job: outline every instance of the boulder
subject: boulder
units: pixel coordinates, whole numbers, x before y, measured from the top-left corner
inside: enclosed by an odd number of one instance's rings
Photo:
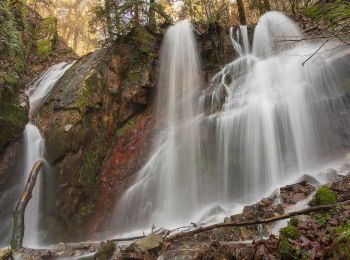
[[[295,204],[300,201],[303,200],[309,195],[317,189],[315,187],[308,183],[309,182],[305,179],[297,183],[291,185],[287,185],[284,187],[280,188],[280,196],[282,199],[284,203],[291,204]]]
[[[74,227],[69,230],[88,230],[82,227],[97,209],[98,185],[100,184],[101,170],[103,163],[109,154],[112,146],[129,127],[136,123],[140,115],[144,114],[151,102],[149,97],[153,87],[154,63],[155,55],[148,55],[138,53],[137,46],[121,43],[114,45],[89,54],[76,61],[59,80],[48,97],[46,102],[35,117],[36,123],[40,127],[46,142],[47,159],[53,167],[54,177],[54,193],[61,195],[55,197],[55,202],[50,204],[55,205],[57,223],[64,226]]]
[[[333,182],[330,187],[331,190],[337,193],[337,200],[339,201],[343,201],[350,200],[350,175],[346,175],[348,176],[339,176],[336,181]]]
[[[161,235],[159,234],[152,234],[144,238],[137,240],[130,245],[126,250],[128,252],[144,253],[149,252],[149,253],[154,252],[156,252],[161,249],[163,243],[163,239]]]

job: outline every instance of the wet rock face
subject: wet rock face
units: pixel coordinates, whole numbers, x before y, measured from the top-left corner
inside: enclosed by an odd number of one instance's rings
[[[132,121],[135,125],[152,102],[151,93],[153,88],[155,63],[155,56],[138,53],[137,46],[120,43],[115,46],[99,50],[80,59],[71,67],[57,83],[54,89],[41,109],[35,119],[41,129],[46,141],[47,157],[54,170],[54,189],[56,193],[54,206],[60,222],[70,226],[80,226],[95,211],[98,204],[96,200],[100,192],[101,180],[100,170],[114,143],[120,139],[130,126]],[[132,63],[134,59],[138,61]]]
[[[302,200],[303,200],[309,195],[317,189],[306,181],[308,180],[303,180],[293,185],[288,185],[280,189],[280,195],[284,203],[290,204],[294,204]]]
[[[346,175],[348,176],[339,176],[339,178],[331,184],[330,189],[335,192],[337,193],[337,200],[339,201],[343,201],[350,200],[350,175]]]

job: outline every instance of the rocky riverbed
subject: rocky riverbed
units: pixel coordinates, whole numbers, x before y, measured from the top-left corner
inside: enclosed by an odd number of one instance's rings
[[[69,257],[79,258],[112,259],[160,259],[288,259],[348,259],[350,255],[350,203],[325,211],[317,211],[270,223],[237,227],[227,227],[217,228],[191,235],[170,239],[174,234],[183,233],[200,228],[199,224],[192,223],[190,227],[170,231],[162,229],[153,230],[151,234],[138,239],[128,239],[124,241],[113,240],[105,242],[90,242],[65,244],[61,243],[44,250],[23,249],[16,252],[6,249],[0,251],[0,259],[8,259],[12,256],[16,259],[30,257],[27,259],[51,259]],[[282,187],[270,196],[262,199],[258,202],[244,207],[242,212],[225,218],[224,223],[239,223],[272,218],[291,212],[306,208],[345,202],[350,200],[350,165],[345,164],[337,170],[329,169],[317,175],[316,178],[309,175],[302,176],[296,183]],[[327,183],[321,183],[318,179],[327,180]]]

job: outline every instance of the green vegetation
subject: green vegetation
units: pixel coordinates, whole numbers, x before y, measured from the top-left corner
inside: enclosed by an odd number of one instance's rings
[[[44,39],[42,40],[38,40],[36,44],[37,48],[37,55],[40,59],[45,60],[48,58],[50,53],[51,53],[52,49],[52,43],[50,39]]]
[[[92,89],[86,79],[86,82],[85,80],[81,89],[81,93],[77,102],[79,108],[83,111],[86,107],[88,104],[88,99],[92,91]]]
[[[336,233],[338,236],[333,242],[331,246],[331,250],[335,259],[350,259],[350,224],[348,223],[340,226],[335,229]]]
[[[98,251],[94,259],[97,260],[107,260],[111,259],[116,248],[116,246],[113,242],[109,241],[105,243],[104,243]]]
[[[12,13],[12,9],[8,1],[0,1],[0,34],[1,38],[0,43],[0,53],[6,53],[14,55],[20,52],[22,47],[22,43],[20,39],[19,31],[17,30],[17,26],[14,14]]]
[[[127,130],[128,129],[134,125],[137,119],[136,120],[133,118],[129,120],[123,125],[123,126],[117,129],[117,135],[118,137],[123,135]]]
[[[53,43],[56,41],[57,35],[57,19],[53,17],[48,17],[41,22],[39,27],[37,29],[35,34],[36,42],[36,53],[40,60],[47,60],[52,52],[53,47]]]
[[[308,16],[312,19],[316,21],[324,20],[328,21],[332,24],[334,24],[341,20],[348,18],[350,18],[350,2],[346,0],[338,0],[331,3],[323,3],[321,2],[313,6],[306,8],[304,12]]]
[[[313,198],[309,203],[310,206],[315,206],[324,205],[335,204],[337,201],[335,192],[331,191],[328,186],[321,186],[316,192]]]
[[[281,228],[279,234],[278,252],[282,259],[297,259],[297,258],[300,254],[297,249],[293,249],[288,240],[289,239],[294,239],[292,240],[298,239],[300,235],[298,231],[295,226],[294,227],[290,221],[287,226],[288,227]]]
[[[280,238],[286,238],[295,239],[299,238],[299,233],[297,229],[290,223],[288,223],[287,227],[281,228],[279,234]]]

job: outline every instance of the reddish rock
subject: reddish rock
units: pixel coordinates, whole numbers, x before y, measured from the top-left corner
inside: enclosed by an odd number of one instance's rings
[[[108,215],[112,213],[116,201],[130,184],[131,180],[144,164],[149,154],[152,144],[154,129],[154,119],[152,113],[152,109],[148,109],[145,113],[136,120],[135,124],[125,131],[118,139],[112,149],[108,158],[104,163],[101,170],[101,178],[97,185],[98,191],[97,209],[89,224],[90,231],[94,232],[101,226]]]

